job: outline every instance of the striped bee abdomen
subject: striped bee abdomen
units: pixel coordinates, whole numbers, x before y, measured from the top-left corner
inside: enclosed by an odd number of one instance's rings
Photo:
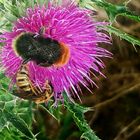
[[[22,65],[20,69],[17,73],[16,79],[16,83],[19,89],[24,90],[26,92],[28,92],[32,90],[32,86],[29,78],[27,67],[26,65]]]
[[[17,89],[16,91],[15,89],[13,94],[21,98],[31,100],[37,103],[37,104],[39,103],[43,103],[48,101],[53,96],[53,92],[51,84],[47,79],[45,85],[45,86],[46,87],[42,88],[38,86],[35,86],[33,82],[31,81],[29,76],[28,65],[26,64],[22,64],[18,72],[17,71],[16,79],[16,83]]]

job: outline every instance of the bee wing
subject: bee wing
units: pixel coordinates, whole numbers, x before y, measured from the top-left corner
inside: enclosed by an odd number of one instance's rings
[[[21,98],[29,100],[33,100],[34,101],[38,99],[38,100],[42,98],[44,95],[43,94],[41,95],[36,95],[32,92],[26,92],[23,90],[13,90],[12,94],[20,98]]]
[[[26,92],[22,90],[18,89],[20,90],[13,90],[12,94],[18,97],[25,99],[30,99],[32,95],[32,93],[28,92]]]

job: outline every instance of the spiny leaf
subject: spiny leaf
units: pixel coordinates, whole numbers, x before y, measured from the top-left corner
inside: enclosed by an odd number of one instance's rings
[[[28,1],[26,0],[12,1],[14,0],[7,1],[1,0],[0,3],[2,8],[3,5],[3,9],[2,12],[3,10],[6,15],[8,13],[11,17],[7,18],[9,19],[13,19],[13,21],[16,19],[11,18],[13,17],[18,18],[22,17],[25,13],[27,8],[31,7],[34,8],[36,4],[43,6],[41,5],[46,4],[49,2],[45,0],[32,0]]]
[[[19,6],[18,2],[13,5],[12,2],[13,1],[5,1],[3,2],[0,3],[3,4],[4,9],[2,10],[4,14],[4,17],[10,21],[11,22],[13,22],[17,20],[17,18],[21,17],[23,13],[21,13],[21,11],[24,12],[26,12],[21,10],[26,8],[24,7],[23,6],[21,2]]]
[[[35,139],[35,137],[32,133],[27,124],[31,124],[32,120],[32,113],[30,108],[32,108],[32,106],[30,106],[30,103],[26,101],[16,100],[14,96],[7,91],[7,90],[9,86],[9,81],[6,77],[5,78],[1,72],[0,77],[1,77],[0,82],[2,88],[0,90],[0,121],[1,125],[0,127],[0,131],[4,131],[5,127],[8,126],[11,124],[14,125],[12,126],[10,125],[10,129],[14,130],[11,128],[14,126],[15,127],[27,137]],[[2,90],[3,89],[5,90]],[[8,134],[8,131],[7,132]]]
[[[21,117],[21,116],[16,105],[14,105],[14,101],[12,104],[12,101],[8,101],[7,103],[5,99],[5,102],[5,103],[1,101],[0,103],[1,107],[0,114],[0,130],[2,131],[7,124],[7,122],[9,122],[25,135],[27,137],[36,139],[35,138],[35,136],[34,136],[29,128],[29,127]],[[27,113],[27,110],[25,113],[24,111],[21,113],[26,114],[26,119],[27,117],[29,122],[30,117]]]
[[[122,31],[112,26],[107,26],[107,28],[109,32],[109,33],[113,34],[112,33],[127,41],[133,44],[134,45],[139,45],[140,47],[140,39],[137,39],[137,38]]]
[[[136,15],[130,11],[128,9],[125,4],[123,5],[114,5],[110,3],[105,1],[106,0],[89,0],[94,3],[89,3],[91,4],[89,5],[93,6],[95,2],[96,5],[106,10],[107,13],[111,22],[113,22],[119,14],[120,15],[126,16],[131,19],[136,21],[140,22],[140,16]],[[86,0],[80,0],[81,3],[85,2],[86,4]]]
[[[24,120],[19,117],[20,116],[13,114],[15,113],[8,112],[7,110],[3,110],[4,115],[8,122],[9,121],[11,123],[20,131],[26,136],[30,138],[34,138],[35,140],[35,137],[31,131],[29,129],[27,125],[24,121]]]
[[[84,113],[92,109],[89,108],[80,106],[79,104],[74,103],[70,102],[68,97],[67,97],[66,93],[63,94],[64,100],[64,104],[67,109],[72,115],[75,122],[79,128],[82,133],[83,133],[81,137],[82,138],[86,139],[87,140],[100,140],[93,131],[88,124],[84,117]]]
[[[26,14],[27,7],[28,8],[34,8],[37,4],[41,6],[44,4],[46,4],[47,5],[49,1],[47,0],[17,0],[19,1],[15,0],[7,0],[9,1],[4,0],[0,0],[0,22],[1,20],[0,25],[0,32],[6,31],[10,31],[12,27],[12,24],[19,18],[20,18]]]
[[[96,5],[101,7],[105,9],[108,14],[109,17],[112,22],[113,22],[118,15],[124,15],[134,20],[139,21],[140,21],[140,17],[137,15],[136,15],[129,11],[125,5],[114,5],[110,3],[105,1],[106,0],[91,0],[96,3]]]
[[[44,106],[40,104],[39,106],[45,110],[54,118],[55,118],[59,123],[62,116],[62,112],[61,111],[62,105],[57,104],[59,105],[56,107],[58,108],[54,107],[53,103],[55,102],[50,100],[47,104],[48,105],[44,107]]]
[[[18,135],[19,131],[18,133],[16,129],[13,129],[5,127],[1,133],[0,131],[0,140],[23,140],[23,136],[20,136]],[[27,138],[26,137],[26,139],[27,139]]]
[[[94,137],[94,139],[93,139],[93,131],[91,131],[90,130],[83,133],[82,135],[81,138],[87,139],[86,140],[101,140],[96,136]],[[96,135],[94,134],[94,135]]]

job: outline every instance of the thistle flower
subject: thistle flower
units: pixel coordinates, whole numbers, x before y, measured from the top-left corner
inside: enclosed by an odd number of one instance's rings
[[[109,43],[109,37],[105,34],[97,31],[97,26],[105,24],[101,22],[95,22],[91,16],[91,11],[83,8],[79,8],[78,6],[73,3],[59,5],[54,5],[49,2],[48,6],[37,6],[33,8],[28,8],[25,16],[18,19],[14,24],[13,28],[11,32],[6,32],[1,35],[2,40],[0,41],[5,43],[1,54],[2,65],[5,69],[5,72],[8,77],[13,78],[16,74],[20,67],[23,59],[19,56],[17,56],[12,46],[14,41],[17,36],[24,32],[32,33],[38,35],[39,30],[43,27],[45,27],[44,37],[46,38],[48,37],[57,41],[65,45],[69,50],[70,55],[66,64],[60,66],[54,65],[49,66],[51,67],[43,67],[38,65],[32,61],[29,62],[29,70],[30,78],[34,84],[43,87],[46,81],[49,80],[53,86],[54,94],[56,101],[58,97],[64,90],[69,97],[72,90],[79,98],[78,91],[80,90],[79,83],[88,88],[88,84],[91,83],[95,85],[94,81],[90,78],[89,74],[91,70],[102,75],[101,68],[104,68],[104,64],[101,59],[103,57],[111,57],[111,53],[105,49],[98,46],[98,43],[101,42]]]

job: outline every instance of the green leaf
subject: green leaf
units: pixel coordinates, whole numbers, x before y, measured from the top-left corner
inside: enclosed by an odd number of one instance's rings
[[[11,94],[7,90],[9,87],[9,82],[8,78],[4,77],[2,73],[1,72],[0,77],[1,77],[0,82],[1,87],[0,92],[0,132],[2,133],[5,129],[5,127],[9,127],[12,131],[14,133],[15,133],[15,129],[13,129],[13,127],[15,128],[24,134],[24,136],[29,137],[27,138],[35,139],[35,137],[32,133],[29,127],[31,126],[29,126],[32,122],[32,104],[30,102],[21,100],[18,100]],[[17,135],[20,137],[20,136],[18,133]],[[8,131],[5,132],[8,133]],[[26,124],[30,124],[28,125]]]
[[[35,137],[31,131],[29,129],[27,125],[23,119],[22,119],[17,115],[13,113],[6,111],[8,110],[3,110],[4,115],[8,122],[9,121],[11,123],[20,131],[26,136],[28,136],[26,137],[33,139],[31,138],[35,139]]]
[[[22,138],[27,139],[27,137],[23,137],[23,135],[21,138],[21,133],[19,137],[19,131],[16,130],[18,129],[11,127],[13,128],[9,127],[11,128],[7,127],[5,127],[1,133],[0,131],[0,140],[22,140],[24,139]]]
[[[59,122],[60,122],[62,116],[62,112],[61,111],[62,105],[60,104],[59,103],[57,107],[54,107],[54,101],[52,101],[50,100],[47,104],[47,106],[44,106],[40,104],[39,106],[45,110],[54,118]]]
[[[134,45],[139,45],[140,47],[140,39],[137,39],[137,38],[122,31],[112,26],[107,26],[106,28],[108,29],[108,32],[112,34],[112,33],[116,35],[117,36],[118,36],[123,39],[133,44]],[[104,28],[105,28],[105,27],[104,27]]]
[[[87,140],[100,140],[93,131],[88,124],[84,117],[84,113],[91,110],[91,108],[87,107],[80,106],[79,104],[75,103],[73,103],[71,102],[66,94],[66,93],[63,94],[64,100],[64,104],[67,109],[72,115],[75,122],[79,128],[82,133],[83,133],[81,137],[82,138],[86,139]]]
[[[44,4],[47,5],[49,1],[50,0],[39,0],[37,1],[38,5],[43,6]]]
[[[107,13],[111,22],[113,22],[119,14],[120,15],[126,16],[131,19],[136,21],[140,22],[140,16],[136,15],[130,11],[128,9],[125,4],[123,5],[114,5],[110,3],[105,1],[106,0],[90,0],[92,2],[90,2],[89,1],[87,2],[91,4],[89,5],[93,7],[94,7],[94,3],[98,6],[104,9],[105,9],[105,10]],[[86,0],[80,0],[80,3],[84,3],[86,6],[87,1]]]
[[[0,72],[0,80],[4,78],[5,78],[5,77],[4,73]]]
[[[96,11],[96,9],[94,3],[90,0],[80,0],[79,5],[81,7],[83,7],[90,10]]]
[[[32,111],[34,107],[34,103],[32,102],[31,102],[24,100],[25,101],[18,102],[18,104],[17,104],[15,109],[14,107],[14,112],[15,112],[29,125],[27,126],[31,128],[33,119],[33,111]],[[18,111],[17,109],[18,107]]]
[[[2,92],[3,93],[4,92],[5,94],[9,86],[9,79],[5,77],[4,73],[0,72],[0,93]],[[4,96],[1,94],[0,94],[0,96]]]
[[[87,140],[101,140],[96,136],[93,137],[93,131],[89,131],[91,130],[84,132],[81,137],[82,138],[86,139]],[[94,133],[94,135],[95,135],[95,134]]]
[[[49,2],[45,0],[29,0],[31,1],[23,0],[17,0],[19,1],[15,0],[17,1],[12,0],[8,1],[2,0],[0,0],[0,4],[2,8],[3,6],[3,10],[2,10],[6,15],[8,12],[9,17],[7,18],[11,20],[12,19],[16,20],[18,18],[22,17],[25,13],[27,8],[31,7],[34,8],[36,4],[38,4],[42,6],[43,4],[47,4]]]
[[[10,100],[12,101],[7,101],[6,103],[6,99],[4,104],[1,100],[0,105],[1,105],[0,116],[0,131],[2,131],[5,127],[5,125],[6,127],[8,122],[9,122],[27,137],[30,138],[35,139],[35,137],[29,128],[29,127],[22,118],[19,112],[16,104],[15,103],[17,102]],[[24,110],[22,113],[22,114],[26,114],[26,118],[29,120],[30,119],[29,115],[27,115],[27,111],[25,112]],[[23,109],[23,107],[21,108]]]
[[[12,27],[12,25],[17,19],[22,17],[25,16],[27,8],[31,7],[34,8],[37,4],[41,6],[44,4],[47,6],[47,5],[49,1],[50,0],[7,0],[9,1],[4,0],[0,0],[0,22],[1,20],[0,25],[0,32],[7,31],[11,31]]]
[[[3,113],[1,109],[0,111],[0,133],[6,126],[7,124],[7,120],[6,122],[4,115],[3,117]]]

